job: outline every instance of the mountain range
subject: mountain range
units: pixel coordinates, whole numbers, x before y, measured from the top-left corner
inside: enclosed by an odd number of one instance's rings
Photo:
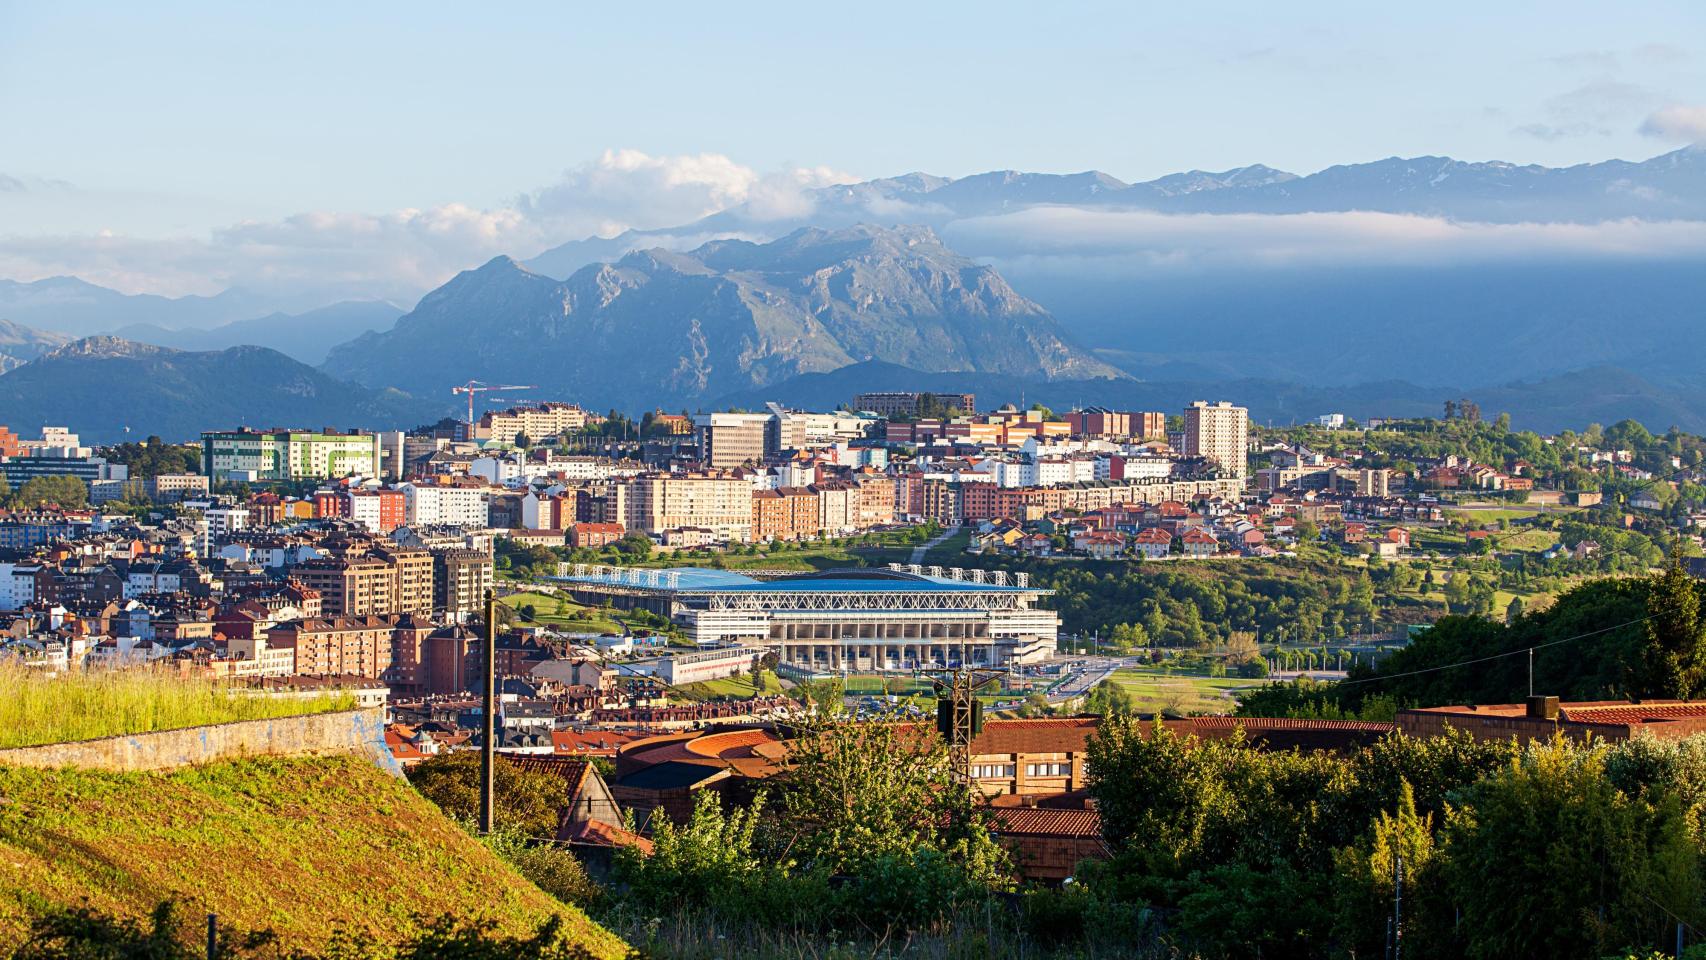
[[[471,379],[538,385],[530,396],[628,408],[750,406],[767,398],[827,407],[866,387],[973,389],[988,398],[1169,408],[1198,397],[1236,397],[1262,419],[1286,420],[1338,409],[1355,416],[1431,413],[1443,397],[1470,395],[1486,410],[1510,410],[1519,426],[1552,429],[1631,416],[1653,425],[1705,429],[1706,375],[1695,359],[1706,346],[1706,264],[1696,237],[1706,219],[1706,149],[1694,146],[1653,158],[1553,168],[1423,157],[1338,166],[1302,176],[1260,165],[1128,183],[1100,172],[1060,175],[1005,171],[954,178],[917,173],[807,191],[781,220],[764,206],[740,205],[684,225],[564,243],[521,263],[504,256],[457,275],[406,312],[383,301],[316,303],[311,288],[291,293],[292,303],[235,289],[215,297],[131,297],[71,278],[1,284],[0,357],[0,420],[79,420],[63,398],[83,396],[92,435],[130,425],[164,434],[232,421],[348,421],[328,406],[288,405],[288,397],[338,397],[388,424],[450,412],[449,386]],[[1342,240],[1333,257],[1186,257],[1179,252],[1206,228],[1224,245],[1277,228],[1281,252],[1311,230],[1369,216],[1399,217]],[[1509,237],[1496,255],[1362,257],[1416,224],[1448,251],[1487,235]],[[199,391],[188,381],[197,370],[235,394],[248,390],[221,363],[287,384],[258,405]],[[115,341],[65,345],[93,330],[172,348],[155,354]],[[1552,244],[1611,229],[1604,250]],[[173,398],[208,405],[183,417],[170,412]],[[1677,242],[1629,241],[1651,226]],[[1132,249],[1123,229],[1141,229],[1149,246]],[[294,356],[236,350],[239,342],[272,347]],[[17,390],[60,392],[46,405]],[[129,380],[158,371],[166,387]]]
[[[21,435],[36,435],[42,425],[69,425],[89,443],[115,443],[152,434],[175,440],[193,439],[203,430],[241,426],[307,428],[329,426],[397,429],[437,419],[442,410],[390,391],[376,391],[337,380],[273,350],[251,345],[210,352],[181,351],[99,335],[68,342],[0,375],[0,406],[6,425]]]
[[[528,270],[505,256],[460,275],[429,295],[388,332],[366,334],[331,351],[325,371],[372,386],[395,386],[420,395],[442,394],[469,378],[535,384],[544,395],[572,396],[600,406],[697,403],[737,390],[760,388],[802,373],[829,371],[865,360],[882,360],[922,370],[1003,374],[1042,379],[1120,378],[1124,375],[1071,342],[1044,308],[1014,292],[996,271],[953,253],[927,228],[858,226],[839,230],[801,229],[768,244],[723,239],[683,253],[657,249],[632,252],[614,263],[589,265],[562,282]]]
[[[328,303],[311,289],[284,294],[264,294],[235,287],[213,296],[166,297],[150,294],[127,294],[68,276],[56,276],[28,282],[0,279],[0,319],[76,337],[108,332],[126,326],[144,324],[170,329],[207,329],[272,313],[310,310]]]
[[[777,220],[763,207],[746,203],[676,227],[627,231],[613,237],[571,241],[551,248],[526,261],[528,268],[553,276],[566,276],[589,263],[613,259],[634,248],[677,245],[679,238],[707,238],[721,235],[778,236],[807,225],[829,228],[863,222],[924,224],[940,230],[954,221],[1005,214],[1036,206],[1065,206],[1104,210],[1138,210],[1169,214],[1283,214],[1364,211],[1419,215],[1482,223],[1592,223],[1623,219],[1706,220],[1706,147],[1696,144],[1640,162],[1613,160],[1561,168],[1423,156],[1334,166],[1303,176],[1257,164],[1218,172],[1194,170],[1131,184],[1099,171],[1061,175],[1005,170],[955,178],[920,173],[806,190],[801,214]],[[960,245],[963,253],[976,257],[983,252]]]
[[[242,345],[269,347],[306,364],[317,366],[323,362],[332,347],[360,334],[388,329],[405,310],[385,300],[341,301],[297,314],[276,312],[263,316],[223,324],[209,329],[191,328],[172,329],[145,323],[131,324],[110,331],[110,335],[124,339],[183,350],[200,351],[220,350]]]

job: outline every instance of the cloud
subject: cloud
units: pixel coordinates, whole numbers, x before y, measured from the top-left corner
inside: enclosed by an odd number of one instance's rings
[[[1706,222],[1625,220],[1591,224],[1507,224],[1465,223],[1430,217],[1372,212],[1285,214],[1174,215],[1140,211],[1102,211],[1060,207],[1041,207],[1004,215],[958,221],[945,228],[945,240],[961,252],[1000,263],[1051,261],[1055,266],[1118,269],[1244,264],[1262,266],[1414,265],[1582,257],[1706,257]]]
[[[511,204],[489,210],[461,204],[378,213],[305,212],[277,220],[242,221],[202,237],[144,238],[109,234],[0,237],[0,275],[25,280],[66,273],[128,292],[212,294],[233,285],[265,291],[309,287],[345,295],[379,296],[407,301],[500,253],[527,258],[552,245],[592,235],[610,237],[628,230],[682,225],[739,206],[747,222],[759,223],[808,216],[813,208],[810,189],[858,179],[827,167],[803,167],[763,173],[718,154],[654,156],[635,150],[612,150],[567,171],[557,182],[516,198]],[[0,180],[0,190],[10,189],[8,178]]]
[[[608,150],[598,159],[569,170],[556,183],[517,198],[515,206],[523,215],[568,238],[591,235],[610,237],[629,229],[647,229],[688,223],[741,204],[751,204],[750,218],[762,220],[796,217],[811,212],[805,190],[858,179],[826,167],[796,168],[764,175],[721,154],[652,156],[637,150]]]
[[[1655,111],[1646,118],[1639,129],[1643,135],[1672,141],[1680,141],[1693,143],[1706,142],[1706,106],[1670,105]]]
[[[1652,91],[1639,85],[1606,78],[1601,78],[1550,98],[1542,105],[1546,120],[1517,126],[1511,132],[1548,141],[1593,135],[1611,136],[1626,123],[1631,114],[1650,108],[1656,98]]]

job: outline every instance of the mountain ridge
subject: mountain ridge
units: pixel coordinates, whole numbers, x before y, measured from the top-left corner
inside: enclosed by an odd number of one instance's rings
[[[183,351],[101,335],[71,341],[0,375],[0,403],[8,426],[21,433],[73,417],[79,433],[94,443],[115,443],[130,435],[158,435],[173,441],[196,438],[202,431],[242,425],[312,427],[327,425],[398,428],[438,418],[446,407],[337,380],[269,348],[245,345],[209,352]]]
[[[996,271],[953,253],[927,227],[880,228],[866,225],[831,231],[806,228],[764,245],[740,240],[713,241],[688,252],[636,250],[613,262],[588,265],[561,282],[500,256],[430,292],[386,334],[368,334],[332,349],[323,370],[373,386],[395,386],[425,396],[469,379],[538,383],[600,406],[611,403],[689,402],[876,357],[932,368],[1118,378],[1125,375],[1067,341],[1045,309],[1013,291]]]

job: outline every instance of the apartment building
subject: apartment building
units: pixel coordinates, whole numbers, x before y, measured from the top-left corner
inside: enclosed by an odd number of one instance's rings
[[[1196,401],[1184,410],[1184,451],[1186,456],[1204,458],[1214,463],[1229,474],[1241,479],[1247,475],[1248,410],[1227,401],[1214,402]]]
[[[241,481],[266,482],[308,479],[333,479],[351,476],[379,476],[382,454],[380,436],[368,433],[320,433],[289,431],[255,431],[243,430],[206,432],[202,436],[202,473],[215,480],[226,479]]]
[[[351,617],[411,614],[428,615],[433,611],[435,578],[433,555],[428,551],[394,547],[379,546],[362,552],[351,551],[345,555],[309,560],[290,568],[290,575],[321,595],[323,613],[329,617],[347,616]]]
[[[539,404],[518,406],[506,410],[489,412],[481,417],[475,432],[477,438],[509,441],[521,434],[536,442],[555,437],[565,432],[579,432],[593,419],[579,405],[555,402],[545,402]]]
[[[392,667],[394,622],[379,616],[334,616],[290,621],[267,631],[265,644],[268,650],[294,650],[294,673],[301,675],[351,675],[378,678]]]
[[[489,517],[489,490],[483,483],[460,480],[443,480],[439,482],[416,481],[403,484],[400,489],[405,503],[406,522],[411,526],[486,527]]]
[[[357,489],[342,492],[346,508],[341,514],[362,525],[372,532],[383,535],[387,534],[406,524],[406,503],[404,494],[400,491],[388,489]]]
[[[628,513],[623,522],[627,528],[653,534],[684,528],[703,528],[718,540],[744,542],[750,539],[752,530],[752,484],[745,479],[717,473],[698,474],[650,474],[633,479],[628,496]]]
[[[486,591],[492,588],[494,581],[493,557],[489,552],[463,549],[433,551],[433,610],[453,620],[463,620],[481,611]]]
[[[928,397],[939,403],[944,409],[957,409],[964,413],[973,413],[976,409],[976,396],[971,393],[940,393],[934,394],[914,392],[870,392],[854,395],[852,402],[853,409],[886,417],[899,416],[916,416]]]

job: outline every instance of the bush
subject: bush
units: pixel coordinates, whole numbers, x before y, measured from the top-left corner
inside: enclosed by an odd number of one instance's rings
[[[580,860],[568,849],[557,845],[532,842],[515,829],[501,829],[482,839],[492,851],[540,888],[560,901],[591,911],[604,904],[607,891],[588,875]]]

